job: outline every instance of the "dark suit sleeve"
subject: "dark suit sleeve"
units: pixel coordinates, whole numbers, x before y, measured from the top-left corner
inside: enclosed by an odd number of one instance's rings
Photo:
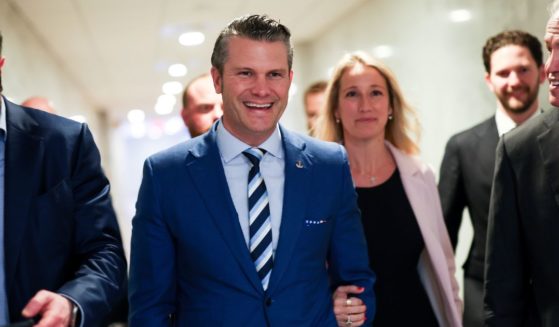
[[[141,326],[158,327],[169,326],[169,316],[175,312],[175,303],[176,299],[175,288],[175,250],[171,233],[163,220],[160,203],[161,190],[158,186],[150,158],[144,165],[143,177],[136,205],[136,214],[133,220],[133,227],[131,249],[131,256],[129,294],[130,311],[129,322],[132,327]]]
[[[487,326],[522,326],[523,313],[526,308],[525,298],[527,280],[524,265],[525,256],[522,246],[520,216],[518,210],[518,194],[514,171],[507,153],[503,138],[497,149],[497,156],[490,207],[485,270],[485,296],[484,301]]]
[[[444,218],[453,248],[455,249],[458,241],[458,234],[462,219],[463,211],[466,205],[466,198],[463,178],[457,142],[454,136],[449,141],[446,146],[445,153],[440,170],[440,178],[438,187]]]
[[[71,279],[60,288],[57,292],[74,300],[81,309],[82,319],[82,326],[90,326],[97,325],[100,319],[109,313],[113,305],[125,296],[126,274],[126,263],[119,229],[109,195],[109,184],[101,168],[100,161],[100,156],[89,129],[83,124],[76,143],[72,159],[73,165],[69,183],[71,188],[73,200],[73,221],[74,226],[73,255],[72,265],[76,267],[70,275]]]
[[[329,259],[329,270],[331,274],[334,288],[341,285],[353,285],[360,286],[365,288],[364,292],[358,295],[364,302],[367,307],[366,318],[369,325],[373,319],[376,311],[376,304],[373,287],[376,278],[373,272],[370,270],[367,249],[367,245],[361,221],[361,217],[357,202],[357,197],[352,180],[345,150],[342,149],[343,161],[343,165],[340,167],[343,171],[339,197],[340,201],[339,209],[335,218],[336,223],[331,241],[331,247]]]

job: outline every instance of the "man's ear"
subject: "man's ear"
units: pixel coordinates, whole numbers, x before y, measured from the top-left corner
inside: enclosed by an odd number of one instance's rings
[[[217,94],[221,94],[222,92],[222,80],[221,75],[217,68],[216,67],[212,67],[210,72],[211,74],[215,90]]]
[[[0,68],[1,70],[4,64],[5,60],[5,58],[4,57],[0,57]]]
[[[540,73],[539,79],[539,83],[541,84],[546,80],[545,67],[543,64],[539,67],[539,75]]]
[[[490,90],[491,92],[495,92],[495,89],[490,79],[490,73],[485,73],[484,79],[486,83],[486,84]]]

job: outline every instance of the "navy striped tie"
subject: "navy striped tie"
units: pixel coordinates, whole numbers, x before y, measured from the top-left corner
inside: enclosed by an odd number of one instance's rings
[[[248,181],[248,199],[249,221],[249,245],[250,253],[258,274],[261,280],[264,290],[267,289],[273,265],[272,248],[272,231],[268,195],[264,181],[260,173],[259,163],[266,151],[258,148],[250,148],[242,153],[252,162],[252,167],[249,172]]]

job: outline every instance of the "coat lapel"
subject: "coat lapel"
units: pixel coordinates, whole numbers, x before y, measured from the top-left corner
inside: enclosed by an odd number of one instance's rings
[[[420,229],[424,241],[427,256],[421,256],[419,268],[420,273],[434,274],[426,279],[425,283],[432,283],[433,287],[426,288],[431,302],[441,303],[444,307],[443,312],[439,311],[441,318],[450,321],[459,316],[454,303],[448,301],[454,297],[451,285],[453,276],[450,276],[443,247],[451,247],[449,239],[444,242],[440,226],[444,230],[444,226],[438,193],[434,184],[431,190],[425,174],[426,166],[413,158],[405,155],[388,143],[401,174],[402,183]],[[430,263],[421,264],[421,260],[426,260]],[[436,221],[440,221],[440,225]]]
[[[4,220],[6,285],[14,285],[16,267],[25,236],[28,222],[30,218],[29,210],[32,204],[32,196],[37,193],[40,178],[39,174],[44,150],[43,138],[33,133],[38,125],[36,121],[28,115],[18,106],[6,101],[7,115],[7,134],[5,151]]]
[[[414,162],[414,159],[403,154],[391,144],[387,143],[395,160],[400,173],[403,186],[409,202],[415,216],[428,251],[433,251],[431,242],[434,238],[433,232],[437,230],[435,227],[430,225],[434,221],[430,216],[435,209],[432,208],[433,201],[429,197],[429,190],[428,190],[418,163]]]
[[[301,231],[305,217],[309,184],[310,184],[310,174],[312,166],[312,161],[308,154],[304,152],[305,146],[304,141],[281,127],[282,138],[285,152],[285,173],[284,194],[282,216],[280,231],[280,236],[274,260],[274,264],[268,290],[272,292],[279,283],[283,274],[286,270],[293,254],[294,248]]]
[[[248,279],[258,292],[264,292],[252,260],[239,224],[238,216],[231,197],[227,183],[219,151],[217,144],[215,128],[212,128],[211,132],[205,135],[195,147],[191,151],[186,161],[187,169],[191,177],[213,220],[217,229],[226,243]]]
[[[547,176],[546,180],[549,181],[553,190],[555,199],[559,207],[559,127],[559,109],[553,108],[551,112],[545,117],[544,122],[546,128],[544,132],[538,136],[538,141],[540,150],[543,160],[544,169]]]
[[[424,194],[422,187],[423,183],[419,168],[411,159],[402,153],[390,143],[386,141],[386,144],[390,150],[393,157],[394,157],[396,164],[401,176],[402,183],[415,215],[417,216],[420,210],[418,206],[422,201],[422,199],[418,199],[417,196]]]

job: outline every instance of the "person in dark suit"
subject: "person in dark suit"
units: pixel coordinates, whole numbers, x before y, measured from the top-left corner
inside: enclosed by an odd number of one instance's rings
[[[542,48],[537,38],[523,31],[505,31],[488,39],[483,49],[483,60],[486,72],[485,80],[489,88],[497,98],[497,109],[495,115],[467,130],[455,135],[448,141],[440,170],[439,191],[445,220],[453,246],[455,250],[464,209],[468,208],[474,231],[473,240],[464,269],[464,300],[465,304],[463,322],[466,327],[483,327],[484,316],[483,309],[483,280],[488,212],[495,160],[495,152],[500,135],[523,123],[539,114],[538,95],[539,86],[544,80]]]
[[[279,125],[278,121],[286,107],[292,76],[292,52],[289,29],[267,16],[251,15],[235,19],[221,32],[214,46],[211,72],[216,90],[223,98],[223,116],[207,133],[152,156],[146,160],[132,231],[130,284],[130,326],[167,326],[171,318],[177,326],[337,326],[332,304],[332,287],[353,283],[367,290],[360,297],[366,305],[369,322],[374,316],[373,274],[369,268],[366,245],[345,151],[340,145],[324,142],[291,132]]]
[[[486,326],[515,326],[546,327],[559,326],[559,284],[556,279],[559,274],[559,203],[559,109],[552,108],[535,119],[528,122],[521,127],[503,136],[498,146],[494,181],[489,216],[485,278],[485,292]],[[550,53],[545,66],[545,72],[549,81],[549,99],[552,106],[559,107],[559,1],[555,1],[551,8],[551,17],[547,24],[545,42]]]
[[[100,156],[87,125],[37,110],[19,106],[0,96],[0,245],[0,325],[33,317],[39,321],[40,326],[98,326],[102,324],[116,302],[124,296],[126,277],[126,263],[119,230],[109,195],[109,184],[100,166]],[[4,63],[4,58],[0,57],[0,69]],[[0,55],[2,39],[0,34]]]

